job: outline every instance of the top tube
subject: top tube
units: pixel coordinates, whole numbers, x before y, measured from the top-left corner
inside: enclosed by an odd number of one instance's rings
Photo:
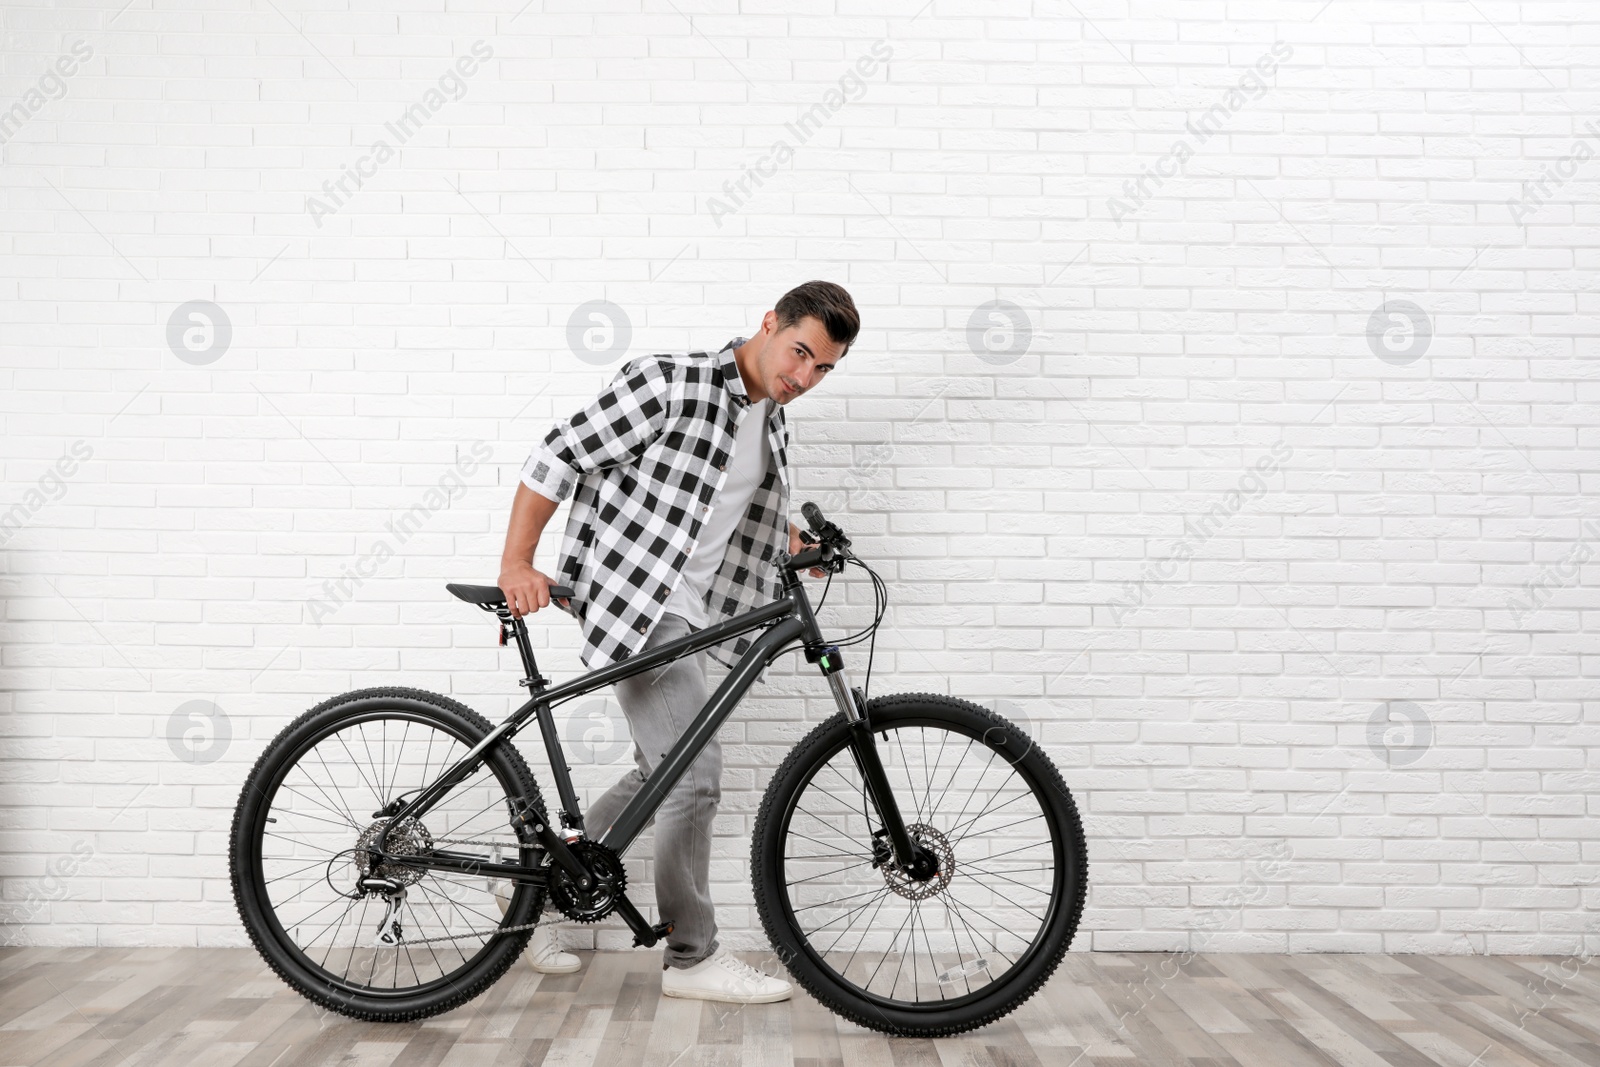
[[[526,710],[580,695],[639,673],[682,656],[688,655],[737,635],[788,617],[796,613],[796,603],[790,594],[781,599],[666,643],[641,654],[586,674],[537,694],[530,700]]]

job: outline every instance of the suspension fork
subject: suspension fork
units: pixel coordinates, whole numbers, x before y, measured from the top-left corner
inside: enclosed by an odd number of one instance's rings
[[[866,785],[869,798],[877,811],[891,844],[895,861],[901,868],[911,868],[918,850],[911,839],[889,783],[873,737],[865,700],[859,688],[850,687],[845,674],[842,654],[837,645],[826,645],[816,649],[806,648],[807,661],[818,663],[828,681],[836,702],[851,726],[849,749]]]

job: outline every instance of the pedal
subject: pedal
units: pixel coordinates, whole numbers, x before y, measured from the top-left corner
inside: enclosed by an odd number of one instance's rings
[[[650,926],[648,936],[643,934],[636,935],[633,942],[636,947],[651,947],[672,932],[675,924],[669,920]]]

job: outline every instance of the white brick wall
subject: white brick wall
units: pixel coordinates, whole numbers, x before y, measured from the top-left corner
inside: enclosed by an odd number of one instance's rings
[[[517,465],[551,421],[590,397],[620,362],[568,347],[569,316],[588,300],[611,300],[629,316],[632,353],[723,344],[800,280],[828,277],[854,292],[866,329],[841,371],[791,410],[798,485],[833,508],[889,579],[895,604],[879,642],[872,691],[948,690],[1029,721],[1062,768],[1087,820],[1094,883],[1077,948],[1563,953],[1596,927],[1596,644],[1580,630],[1595,596],[1597,408],[1600,14],[1584,3],[1121,2],[851,5],[828,17],[797,1],[689,8],[468,2],[418,9],[213,3],[7,7],[0,95],[0,339],[4,434],[0,881],[11,943],[241,944],[222,860],[239,781],[274,732],[326,694],[396,681],[452,694],[496,718],[511,706],[515,669],[478,613],[445,598],[444,579],[493,580]],[[728,940],[758,944],[744,856],[758,790],[790,742],[832,709],[819,679],[785,662],[732,722],[716,891]],[[232,336],[219,358],[168,346],[169,319],[196,299],[222,307]],[[363,559],[453,471],[448,500],[374,572]],[[533,628],[558,679],[579,669],[571,619],[542,616]],[[227,715],[226,740],[189,715],[213,703]],[[324,584],[367,569],[334,603]],[[583,767],[591,791],[622,769]],[[210,762],[178,760],[185,732]],[[859,587],[842,624],[868,610]]]

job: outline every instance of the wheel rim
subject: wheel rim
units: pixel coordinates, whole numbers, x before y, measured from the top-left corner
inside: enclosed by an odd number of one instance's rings
[[[433,716],[386,706],[343,718],[301,741],[267,785],[250,827],[251,884],[273,939],[311,975],[330,986],[364,997],[401,998],[427,994],[446,986],[497,948],[503,919],[495,895],[496,884],[481,875],[387,865],[371,871],[356,846],[374,838],[384,819],[373,814],[397,796],[410,795],[467,752],[475,740]],[[537,850],[517,847],[505,802],[517,791],[487,761],[422,818],[391,833],[389,854],[418,854],[433,846],[490,859],[496,847],[525,864],[536,863]],[[396,910],[403,941],[391,948],[377,944],[378,927],[391,907],[381,896],[344,897],[360,874],[385,876],[404,885],[406,895]],[[509,900],[508,916],[522,912],[522,894],[538,892],[534,887],[500,884]],[[445,838],[469,843],[441,844]]]
[[[943,860],[939,876],[920,880],[871,861],[885,855],[886,841],[872,850],[861,777],[845,734],[830,746],[789,798],[781,819],[780,899],[784,914],[811,962],[870,1004],[905,1011],[946,1011],[977,1002],[1004,986],[1038,957],[1065,897],[1066,844],[1041,798],[1044,788],[1021,762],[1028,749],[1027,737],[1004,728],[969,729],[942,719],[909,718],[873,726],[887,777],[914,841]]]

